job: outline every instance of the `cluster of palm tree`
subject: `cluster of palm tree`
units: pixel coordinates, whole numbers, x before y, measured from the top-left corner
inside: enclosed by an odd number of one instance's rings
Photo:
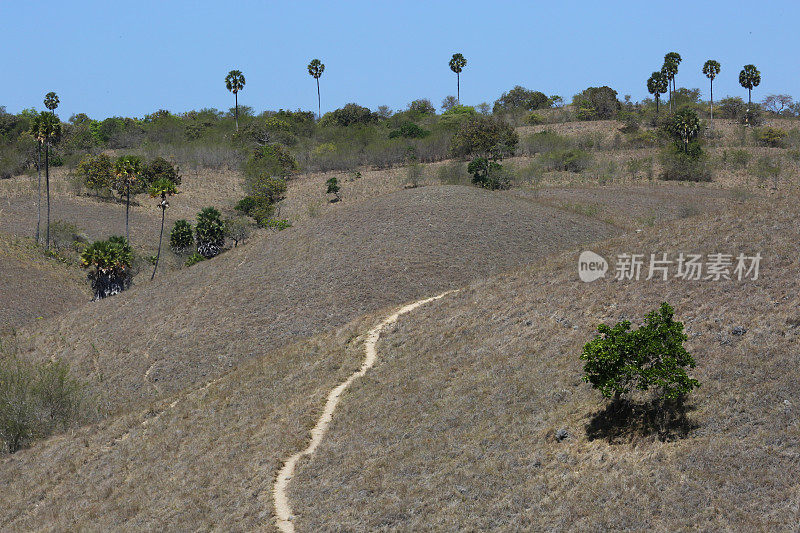
[[[235,97],[235,113],[236,129],[238,132],[238,92],[244,88],[245,84],[245,78],[243,74],[240,70],[231,70],[225,78],[225,83],[227,90],[233,93]],[[325,70],[325,64],[320,59],[316,58],[311,60],[307,66],[308,73],[316,82],[318,97],[318,119],[321,118],[321,101],[320,84],[319,80]],[[468,62],[461,53],[454,53],[449,62],[449,67],[457,76],[457,97],[460,104],[460,74]]]
[[[669,99],[670,111],[673,111],[674,103],[674,95],[676,91],[675,78],[678,72],[678,67],[682,60],[679,54],[675,52],[670,52],[665,55],[663,66],[660,71],[653,72],[647,82],[648,93],[653,94],[656,104],[656,111],[658,115],[660,95],[669,92]],[[739,75],[739,82],[742,87],[748,90],[748,114],[752,103],[752,89],[758,86],[761,81],[761,75],[755,65],[749,64],[744,66]],[[702,72],[710,81],[711,126],[713,129],[713,82],[721,71],[721,65],[717,60],[709,59],[703,65]]]

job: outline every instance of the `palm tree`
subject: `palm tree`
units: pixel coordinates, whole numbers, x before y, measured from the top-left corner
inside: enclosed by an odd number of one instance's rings
[[[56,93],[51,91],[45,95],[44,104],[46,108],[50,110],[53,115],[55,110],[58,106],[60,101]]]
[[[325,65],[318,59],[313,59],[307,66],[309,75],[310,75],[316,80],[318,92],[318,118],[321,118],[321,103],[320,90],[319,79],[323,73],[325,69]]]
[[[720,63],[715,60],[707,60],[704,65],[702,71],[705,76],[710,79],[710,91],[711,118],[710,120],[712,130],[713,128],[713,82],[716,76],[720,73],[721,69]]]
[[[761,81],[761,75],[755,65],[750,64],[744,66],[739,76],[739,82],[742,87],[748,89],[748,112],[750,104],[752,103],[751,98],[752,89],[758,86]]]
[[[37,214],[36,237],[37,246],[40,242],[41,203],[41,150],[42,142],[39,133],[41,126],[40,116],[37,115],[33,117],[30,128],[30,133],[37,142],[37,175],[38,179],[37,194]]]
[[[138,180],[142,172],[143,168],[142,162],[140,158],[136,156],[122,156],[115,162],[115,172],[117,179],[116,190],[124,190],[126,194],[126,206],[125,219],[126,233],[125,240],[130,243],[129,232],[129,217],[130,195],[132,185]]]
[[[235,115],[236,129],[238,132],[238,93],[245,85],[246,81],[241,71],[237,70],[231,70],[225,78],[226,88],[235,95]]]
[[[165,211],[169,205],[167,197],[178,193],[177,189],[174,183],[170,180],[166,178],[158,178],[150,187],[149,192],[150,196],[154,198],[160,196],[161,200],[159,206],[162,211],[161,228],[160,232],[158,249],[153,272],[150,279],[153,280],[159,263],[162,243],[165,217]]]
[[[461,53],[454,53],[449,63],[449,66],[452,71],[457,74],[457,98],[460,105],[460,74],[467,63],[467,61]]]
[[[663,72],[657,71],[652,73],[651,77],[647,80],[647,86],[649,93],[654,95],[656,104],[656,113],[658,116],[659,108],[659,103],[660,95],[668,91],[668,81]]]
[[[678,72],[678,67],[682,59],[678,53],[674,52],[670,52],[665,55],[664,62],[662,69],[662,73],[667,77],[669,84],[670,112],[672,111],[673,105],[673,97],[675,90],[675,77]]]
[[[45,174],[47,207],[46,230],[46,250],[49,250],[50,234],[50,214],[51,210],[50,195],[49,166],[49,150],[50,144],[59,138],[62,130],[60,120],[52,113],[43,112],[39,114],[35,123],[37,129],[35,135],[37,140],[45,145],[45,164],[46,170]]]

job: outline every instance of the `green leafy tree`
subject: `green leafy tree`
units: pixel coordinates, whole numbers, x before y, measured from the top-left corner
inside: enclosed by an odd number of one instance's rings
[[[149,185],[154,183],[160,179],[167,179],[177,186],[181,184],[181,180],[180,169],[162,157],[157,157],[144,166],[142,170],[142,176],[143,182]]]
[[[108,155],[102,153],[95,156],[88,156],[79,163],[77,169],[78,173],[82,176],[85,186],[99,194],[102,191],[108,190],[112,186],[115,174],[114,169],[114,164]]]
[[[187,221],[182,219],[175,222],[170,233],[170,248],[177,254],[185,253],[194,247],[194,237],[192,225]]]
[[[158,249],[153,272],[150,279],[153,280],[159,263],[162,244],[165,216],[165,212],[169,205],[167,198],[168,197],[178,193],[175,183],[165,177],[160,177],[151,184],[149,191],[151,198],[160,197],[159,207],[162,211],[161,224]]]
[[[231,70],[228,74],[225,79],[226,88],[235,95],[235,112],[236,132],[239,128],[238,121],[238,92],[244,88],[246,81],[244,76],[240,70]]]
[[[53,115],[60,102],[60,101],[56,93],[51,91],[46,94],[44,100],[44,104],[46,108],[50,110]]]
[[[321,118],[321,100],[319,79],[322,75],[325,69],[325,65],[318,59],[314,59],[307,65],[308,72],[316,81],[318,92],[318,118]]]
[[[493,111],[495,113],[506,111],[531,111],[539,109],[551,108],[553,101],[543,93],[539,91],[529,90],[521,86],[517,85],[509,91],[503,93],[499,99],[494,102]]]
[[[333,202],[339,201],[341,198],[340,191],[340,187],[337,179],[335,176],[330,178],[326,182],[326,194],[333,194],[334,198]]]
[[[761,79],[761,74],[755,65],[749,64],[750,65],[745,65],[739,75],[739,82],[742,87],[748,90],[748,109],[752,102],[752,89],[760,85]]]
[[[495,118],[478,115],[462,123],[459,129],[451,140],[450,154],[455,157],[464,157],[475,156],[489,158],[496,154],[509,155],[513,153],[519,140],[518,134],[510,125]]]
[[[143,167],[142,160],[137,156],[120,156],[115,163],[115,172],[116,180],[114,186],[117,191],[124,192],[126,197],[125,225],[126,229],[126,234],[125,238],[129,243],[129,213],[131,189],[140,183]]]
[[[666,93],[668,90],[668,81],[663,72],[653,72],[647,82],[647,88],[649,93],[654,95],[654,97],[656,104],[656,115],[659,111],[659,105],[660,95]]]
[[[457,99],[460,104],[460,74],[463,70],[463,68],[467,65],[467,61],[461,53],[455,53],[452,57],[449,62],[449,66],[452,71],[457,74]]]
[[[472,176],[472,180],[473,184],[486,189],[495,190],[508,189],[510,186],[510,182],[504,173],[502,165],[490,158],[478,157],[468,164],[467,170]]]
[[[721,71],[721,67],[719,62],[715,60],[707,60],[704,65],[702,71],[705,76],[710,80],[710,111],[711,115],[710,122],[711,127],[713,130],[713,82],[716,77]]]
[[[225,238],[225,230],[224,223],[218,210],[212,207],[205,207],[197,214],[197,222],[195,228],[195,239],[198,253],[207,259],[218,255],[222,250]]]
[[[674,321],[674,309],[665,301],[658,310],[646,314],[644,325],[631,332],[631,322],[624,320],[612,327],[605,324],[598,326],[598,335],[584,346],[580,359],[585,362],[583,381],[589,383],[605,397],[619,401],[623,395],[629,394],[635,390],[644,391],[654,390],[658,397],[669,400],[682,397],[701,385],[698,381],[689,377],[685,368],[695,368],[695,360],[682,345],[687,339],[682,322]]]
[[[664,62],[662,69],[662,73],[667,77],[669,84],[670,110],[672,110],[674,105],[673,102],[673,96],[675,89],[675,77],[678,73],[679,65],[682,60],[681,56],[675,52],[670,52],[665,55]]]
[[[90,269],[88,277],[91,282],[95,301],[121,292],[130,286],[132,275],[133,252],[127,240],[122,237],[114,236],[105,241],[96,241],[88,246],[81,254],[81,266]]]
[[[38,120],[33,121],[36,129],[34,136],[40,144],[44,144],[45,148],[45,180],[47,208],[46,223],[46,249],[49,250],[50,240],[50,215],[51,211],[49,170],[50,162],[49,156],[51,144],[55,142],[60,138],[62,131],[61,122],[54,113],[41,112],[38,116]]]

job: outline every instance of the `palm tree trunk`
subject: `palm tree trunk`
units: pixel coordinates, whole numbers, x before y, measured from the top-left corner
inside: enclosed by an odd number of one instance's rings
[[[710,83],[710,87],[711,103],[710,102],[711,110],[711,116],[710,120],[711,124],[711,129],[713,129],[713,78]]]
[[[321,100],[320,91],[319,78],[316,78],[318,93],[318,119],[321,119]]]
[[[457,73],[457,99],[460,106],[460,73]]]
[[[50,236],[50,213],[51,209],[50,194],[49,167],[49,140],[46,144],[46,156],[45,160],[46,168],[46,187],[47,209],[46,232],[46,250],[49,250]]]
[[[236,130],[238,133],[239,128],[238,123],[238,92],[235,92],[235,114]]]
[[[126,231],[126,239],[129,245],[130,244],[129,233],[129,216],[130,194],[130,184],[128,181],[126,188],[126,215],[125,219]]]
[[[40,243],[40,232],[41,210],[41,141],[37,141],[37,175],[38,179],[37,194],[37,214],[36,237],[36,242],[38,246]]]
[[[658,93],[655,94],[656,109],[656,113],[658,116],[659,112],[659,97]]]
[[[155,263],[153,273],[150,280],[153,280],[157,269],[160,258],[160,254],[162,245],[163,233],[164,228],[165,210],[163,203],[164,199],[162,197],[162,212],[161,229],[160,233],[158,249]]]

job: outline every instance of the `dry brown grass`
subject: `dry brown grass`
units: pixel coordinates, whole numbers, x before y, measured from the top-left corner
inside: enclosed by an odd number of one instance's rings
[[[91,295],[82,272],[75,266],[71,267],[56,259],[45,257],[35,246],[33,242],[0,234],[0,313],[0,335],[9,333],[34,320],[46,320],[91,299]]]
[[[407,531],[412,530],[789,530],[797,527],[800,490],[796,475],[800,453],[800,425],[794,413],[800,402],[797,380],[800,303],[797,257],[800,253],[796,201],[736,207],[722,214],[684,220],[592,247],[607,258],[623,252],[693,251],[762,252],[765,256],[759,281],[733,282],[582,282],[577,279],[576,250],[529,268],[480,283],[405,317],[381,341],[377,366],[353,388],[314,458],[301,464],[291,489],[299,529],[308,531],[361,530]],[[635,437],[618,445],[587,437],[587,427],[605,403],[581,380],[580,350],[599,322],[639,318],[665,300],[673,304],[689,331],[688,347],[698,361],[694,373],[704,385],[691,396],[689,418],[697,427],[684,439],[664,443],[654,437]],[[748,328],[741,338],[730,334],[734,325]],[[553,435],[562,427],[570,436],[561,443]]]

